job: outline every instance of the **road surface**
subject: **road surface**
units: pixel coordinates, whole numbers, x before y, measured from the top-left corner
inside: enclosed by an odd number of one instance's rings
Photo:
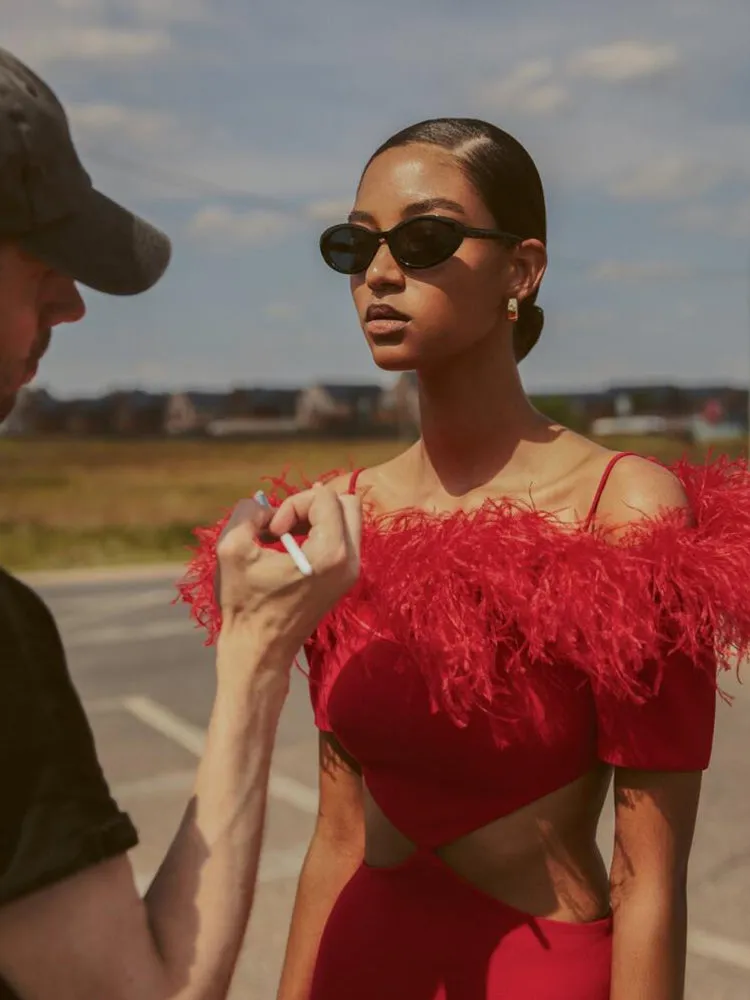
[[[172,607],[174,571],[168,568],[106,578],[91,574],[31,578],[54,611],[66,643],[71,672],[91,719],[103,764],[117,801],[131,814],[140,831],[141,843],[131,857],[139,884],[147,887],[176,829],[188,794],[215,690],[212,657],[181,607]],[[691,867],[691,923],[688,1000],[736,1000],[750,996],[750,798],[747,794],[750,753],[750,694],[730,679],[725,684],[738,698],[731,709],[721,705],[714,761],[705,781],[702,809]],[[232,994],[233,1000],[274,1000],[299,867],[312,830],[316,802],[316,742],[304,679],[297,674],[281,721],[275,758],[265,847],[253,918]],[[605,851],[611,841],[611,815],[604,815],[600,836]]]

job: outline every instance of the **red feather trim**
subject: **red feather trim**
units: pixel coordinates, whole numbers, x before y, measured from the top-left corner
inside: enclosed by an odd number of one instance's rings
[[[722,458],[701,467],[683,461],[671,467],[685,490],[696,522],[688,528],[680,511],[634,521],[616,545],[599,533],[561,527],[552,515],[518,508],[504,501],[487,501],[472,513],[430,514],[417,510],[365,517],[361,577],[354,589],[320,625],[314,640],[325,664],[324,693],[335,678],[335,665],[372,633],[397,642],[424,673],[434,704],[440,704],[461,724],[476,705],[488,706],[498,689],[522,689],[524,674],[536,663],[572,667],[586,675],[598,689],[641,702],[654,689],[653,671],[643,668],[663,660],[666,650],[678,650],[711,672],[717,664],[706,638],[712,636],[720,669],[730,669],[750,651],[750,480],[746,463]],[[216,526],[197,530],[199,544],[185,579],[179,584],[180,598],[190,604],[194,619],[209,631],[207,643],[215,640],[221,621],[214,599],[215,545],[225,519]],[[274,481],[278,490],[294,491],[283,478]]]

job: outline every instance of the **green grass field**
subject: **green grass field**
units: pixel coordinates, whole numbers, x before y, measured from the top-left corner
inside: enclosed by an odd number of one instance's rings
[[[399,441],[276,442],[27,440],[0,440],[0,564],[15,570],[43,569],[176,560],[185,560],[193,526],[214,520],[240,497],[249,495],[262,485],[260,477],[289,469],[290,479],[312,478],[326,471],[376,464],[396,454],[405,445]],[[672,440],[640,439],[608,442],[610,446],[656,456],[665,461],[675,460],[686,452],[699,461],[706,452]],[[715,453],[744,454],[744,444],[734,443],[729,447],[713,447]]]

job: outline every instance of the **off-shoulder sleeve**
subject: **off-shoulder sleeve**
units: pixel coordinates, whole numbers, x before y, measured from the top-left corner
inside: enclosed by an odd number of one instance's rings
[[[641,670],[641,682],[650,689],[640,701],[616,695],[610,690],[595,689],[598,755],[602,761],[620,767],[654,771],[683,771],[704,770],[709,766],[713,743],[717,698],[715,670],[707,669],[706,662],[698,664],[683,652],[671,650],[658,661],[652,660]]]

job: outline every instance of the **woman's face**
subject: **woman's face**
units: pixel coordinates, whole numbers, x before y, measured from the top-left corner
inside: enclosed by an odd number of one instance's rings
[[[386,243],[382,244],[366,272],[351,277],[351,289],[360,321],[377,366],[387,370],[413,370],[439,364],[463,352],[488,336],[502,336],[507,327],[507,301],[510,296],[519,294],[518,250],[509,249],[500,241],[466,238],[453,256],[434,267],[422,270],[402,268],[394,259]],[[350,220],[376,230],[387,230],[411,216],[428,214],[448,217],[475,228],[496,229],[498,225],[475,188],[450,153],[430,144],[414,144],[382,152],[367,168],[359,188]],[[372,316],[374,306],[388,306],[404,315],[407,321],[399,323]]]

